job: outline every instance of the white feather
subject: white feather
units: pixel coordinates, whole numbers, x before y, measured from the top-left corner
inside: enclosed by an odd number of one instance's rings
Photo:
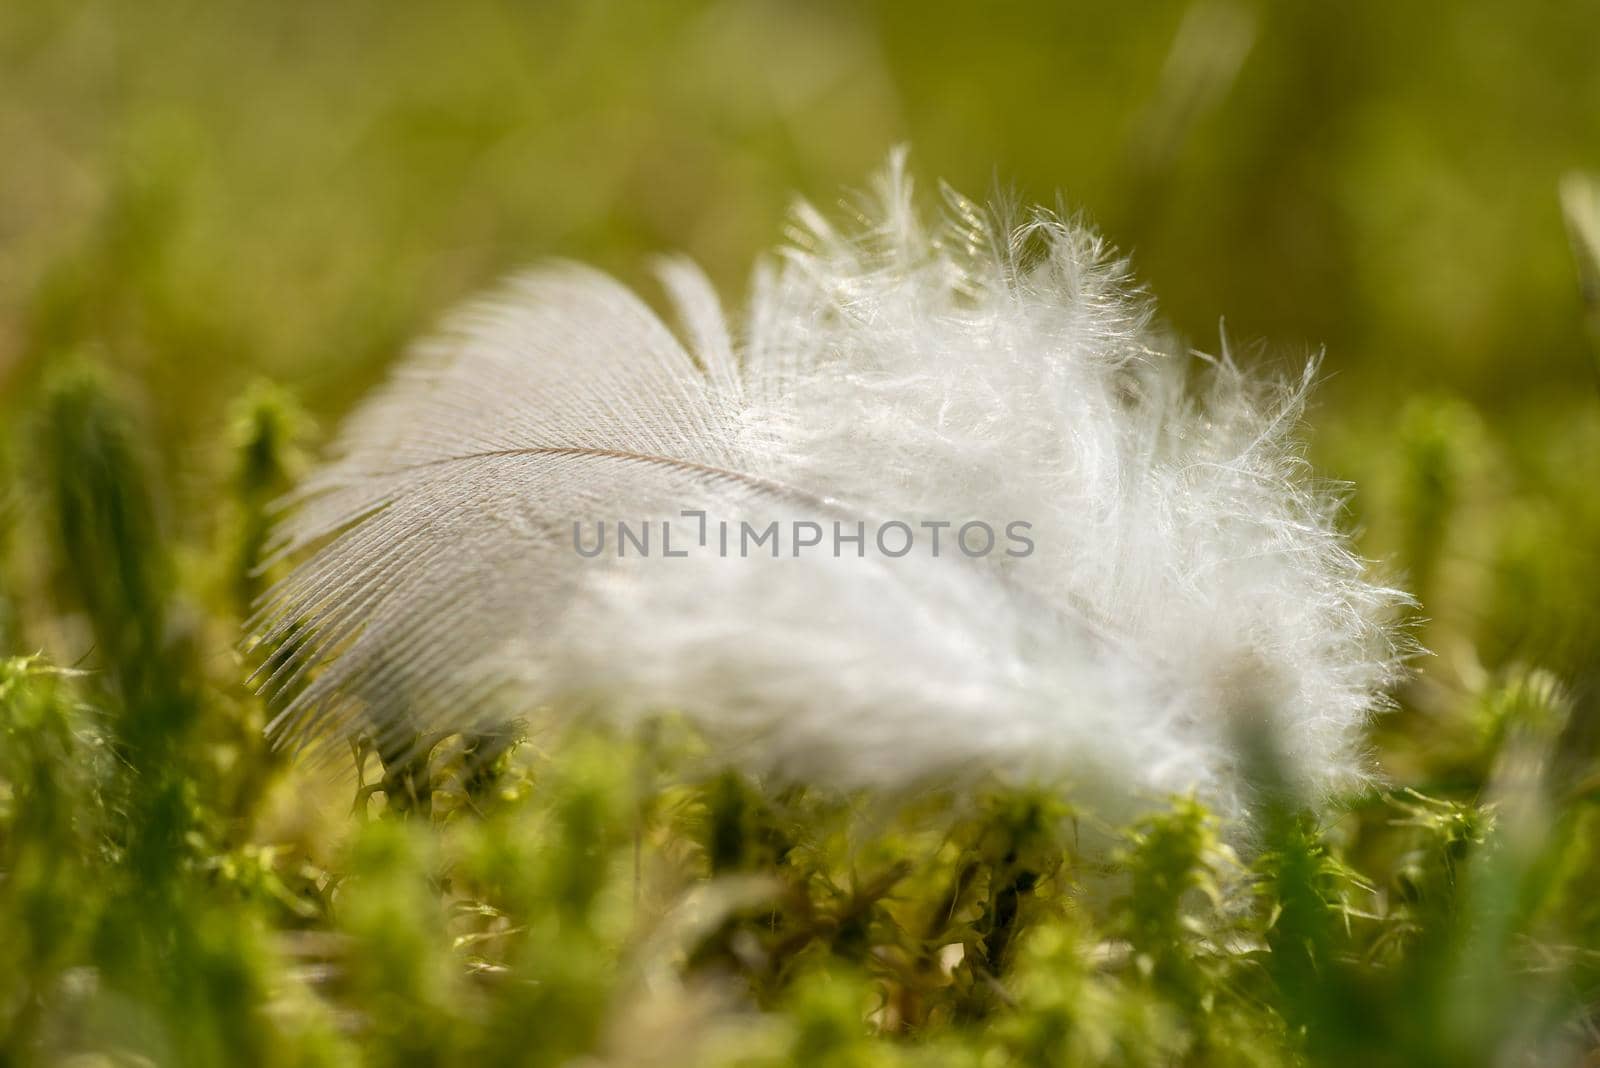
[[[1299,787],[1325,793],[1361,775],[1359,731],[1395,674],[1402,644],[1385,622],[1403,594],[1369,582],[1334,523],[1336,500],[1307,476],[1293,435],[1308,380],[1276,386],[1247,376],[1226,355],[1200,365],[1151,331],[1151,308],[1094,233],[1040,210],[1015,220],[948,193],[941,223],[924,226],[896,156],[865,229],[843,234],[805,207],[797,246],[758,271],[744,330],[730,331],[711,286],[687,260],[661,267],[688,350],[645,304],[609,278],[573,265],[536,270],[461,314],[348,423],[333,461],[307,483],[278,543],[300,563],[263,603],[256,634],[270,646],[294,637],[272,667],[284,704],[272,730],[286,742],[325,739],[358,724],[398,733],[463,730],[541,707],[552,717],[583,708],[627,722],[664,710],[682,710],[750,767],[843,786],[896,787],[963,773],[1061,781],[1114,802],[1194,789],[1236,812],[1242,808],[1242,737],[1268,738]],[[694,547],[688,558],[578,556],[572,523],[673,520],[675,539],[694,530],[678,516],[695,508],[727,521],[908,522],[1029,522],[1033,554],[888,558],[876,552],[747,558]]]

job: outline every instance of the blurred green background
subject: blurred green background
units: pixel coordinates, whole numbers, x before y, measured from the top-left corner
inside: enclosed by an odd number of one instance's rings
[[[1066,1063],[1096,1063],[1111,1042],[1133,1062],[1242,1063],[1533,1063],[1539,1051],[1600,1045],[1600,624],[1600,3],[1293,3],[1209,0],[1137,3],[230,3],[13,0],[0,5],[0,1065],[102,1048],[174,1063],[352,1063],[351,1032],[378,1063],[557,1063],[591,1048],[637,1008],[615,969],[636,913],[655,918],[709,876],[752,875],[786,885],[783,908],[740,915],[685,967],[718,971],[746,939],[768,939],[750,988],[794,1026],[792,1060],[835,1042],[843,1064],[896,1063],[901,1039],[954,1034],[962,1064],[1030,1063],[1034,1041]],[[836,801],[769,796],[732,778],[683,786],[624,745],[552,760],[523,746],[504,780],[462,771],[458,802],[428,809],[427,769],[383,766],[385,811],[427,818],[363,823],[346,816],[347,785],[297,775],[265,747],[238,640],[270,507],[353,402],[448,308],[516,267],[553,255],[592,261],[652,294],[649,254],[690,252],[737,308],[753,259],[780,241],[796,195],[832,210],[903,142],[923,183],[1064,204],[1129,252],[1169,323],[1198,350],[1230,343],[1247,363],[1325,359],[1306,427],[1317,471],[1353,483],[1347,519],[1363,552],[1419,598],[1411,626],[1428,651],[1371,734],[1384,784],[1312,830],[1285,818],[1240,865],[1194,805],[1114,831],[1133,897],[1084,905],[1060,799],[956,801],[952,835],[856,826]],[[858,1049],[866,1000],[899,1000],[874,1058]],[[710,1009],[666,1000],[645,1007],[692,1030]],[[1019,1004],[995,983],[1016,930]],[[915,883],[891,909],[873,867]],[[855,976],[842,987],[792,980],[814,966]],[[568,1045],[529,1047],[530,1020]],[[1130,946],[1137,970],[1097,955]]]
[[[774,243],[795,194],[831,206],[842,188],[861,185],[895,143],[911,144],[916,172],[980,195],[999,182],[1031,200],[1063,197],[1132,254],[1172,323],[1197,346],[1215,349],[1220,316],[1234,335],[1301,352],[1326,346],[1335,392],[1393,406],[1415,389],[1454,390],[1498,408],[1566,396],[1594,382],[1556,189],[1563,172],[1600,166],[1600,8],[1593,3],[1263,4],[1231,0],[1129,4],[950,5],[935,3],[452,4],[7,3],[0,58],[0,366],[10,393],[62,348],[91,343],[143,380],[171,447],[187,445],[218,404],[257,371],[293,383],[319,411],[336,411],[442,309],[512,267],[549,254],[581,257],[633,277],[643,253],[683,249],[703,261],[733,298],[755,253]]]

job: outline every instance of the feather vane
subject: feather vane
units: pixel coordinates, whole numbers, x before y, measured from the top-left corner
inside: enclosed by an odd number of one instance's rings
[[[1335,522],[1340,497],[1307,473],[1295,435],[1311,372],[1284,384],[1181,351],[1152,326],[1152,308],[1120,261],[1090,229],[1049,212],[983,208],[947,190],[940,220],[924,224],[897,155],[858,229],[843,232],[811,208],[799,208],[796,243],[758,270],[743,325],[730,325],[708,280],[685,259],[660,264],[678,333],[618,282],[581,266],[555,265],[524,274],[454,318],[348,421],[331,461],[302,487],[275,544],[297,567],[262,600],[256,639],[285,649],[266,669],[281,702],[274,737],[298,745],[360,728],[398,733],[474,729],[535,708],[552,717],[588,710],[626,721],[681,709],[751,767],[846,786],[896,787],[962,773],[1062,779],[1115,800],[1197,789],[1222,806],[1243,809],[1244,737],[1267,735],[1298,785],[1320,794],[1361,777],[1360,730],[1397,674],[1406,643],[1387,622],[1405,595],[1371,580]],[[682,514],[757,526],[814,523],[826,533],[816,553],[721,553]],[[574,552],[574,525],[670,522],[687,556]],[[828,533],[895,521],[946,537],[943,557],[830,550]],[[968,555],[951,541],[967,521],[1026,524],[1032,552]]]

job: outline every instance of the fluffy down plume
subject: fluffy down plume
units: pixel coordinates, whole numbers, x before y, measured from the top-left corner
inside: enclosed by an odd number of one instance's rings
[[[1332,520],[1338,501],[1307,477],[1294,434],[1307,381],[1267,383],[1220,359],[1186,355],[1151,330],[1151,307],[1096,234],[1051,212],[984,209],[950,192],[936,226],[919,218],[898,156],[854,232],[843,232],[803,205],[794,246],[758,269],[743,325],[731,328],[706,277],[681,259],[660,267],[677,332],[612,278],[572,264],[537,268],[453,317],[347,424],[332,461],[305,483],[277,538],[297,567],[266,596],[254,625],[280,709],[270,729],[285,744],[326,741],[356,730],[401,737],[486,728],[514,716],[605,715],[625,724],[664,711],[683,712],[719,743],[719,754],[755,770],[838,786],[891,788],[978,774],[1059,782],[1112,803],[1194,790],[1236,813],[1248,808],[1248,766],[1265,750],[1299,788],[1320,795],[1361,776],[1360,729],[1396,672],[1400,643],[1384,621],[1404,595],[1369,582]],[[741,545],[743,522],[758,534],[776,520],[780,547]]]

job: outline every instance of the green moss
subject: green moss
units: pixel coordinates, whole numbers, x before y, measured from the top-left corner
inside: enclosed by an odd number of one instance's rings
[[[0,4],[0,234],[0,953],[0,1063],[923,1065],[1445,1065],[1578,1062],[1594,1057],[1600,962],[1600,657],[1593,179],[1560,176],[1594,166],[1597,14],[1583,5],[1209,4],[1045,5],[983,15],[918,5],[517,5],[475,0],[410,12],[393,5],[41,4]],[[1257,820],[1246,834],[1184,797],[1112,819],[1069,790],[977,788],[900,798],[840,796],[724,771],[693,732],[666,718],[643,736],[485,734],[374,753],[360,813],[350,768],[295,768],[261,741],[265,710],[242,680],[275,650],[238,651],[239,622],[277,573],[267,546],[274,503],[305,470],[312,420],[332,422],[440,309],[531,257],[566,254],[632,272],[643,253],[683,247],[705,261],[730,298],[796,190],[826,200],[909,137],[921,172],[980,189],[997,170],[1039,200],[1058,189],[1128,248],[1178,330],[1211,351],[1218,313],[1240,339],[1328,346],[1313,424],[1319,469],[1355,481],[1348,517],[1365,551],[1419,596],[1414,630],[1430,651],[1371,731],[1376,784],[1310,811],[1278,773],[1273,740],[1238,732]]]

